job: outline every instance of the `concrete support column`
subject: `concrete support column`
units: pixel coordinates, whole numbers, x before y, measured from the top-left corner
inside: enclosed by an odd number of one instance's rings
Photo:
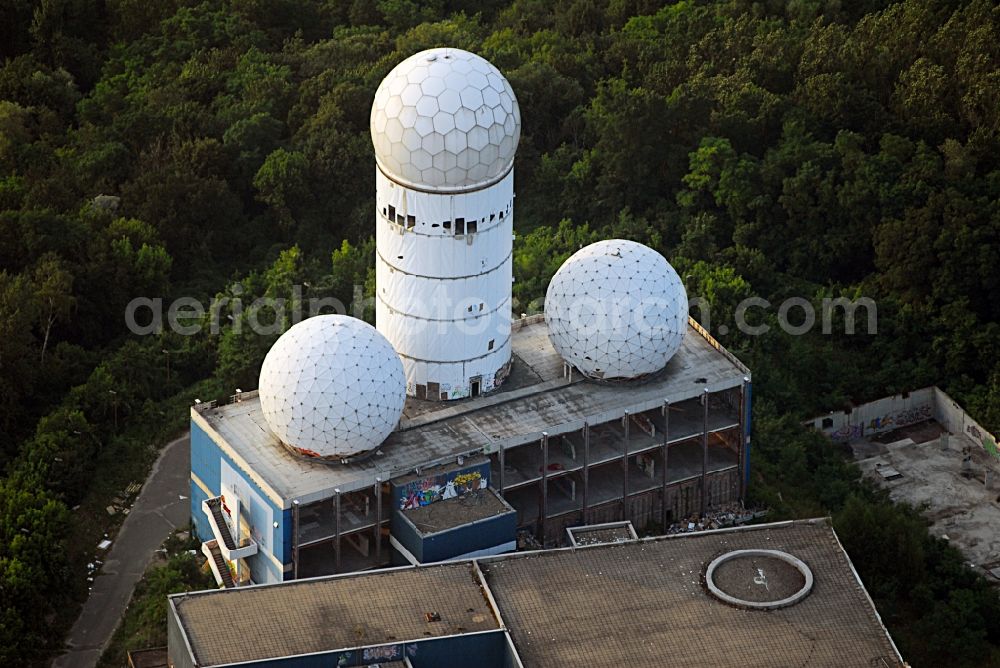
[[[662,438],[662,482],[661,505],[661,521],[664,533],[667,531],[667,513],[668,473],[669,435],[669,412],[670,408],[669,401],[665,400],[661,409],[663,417]]]
[[[338,574],[341,570],[341,490],[338,488],[334,490],[335,537],[334,541],[335,557],[335,569]]]
[[[749,423],[748,415],[749,407],[749,399],[748,392],[750,381],[750,377],[744,377],[741,387],[739,425],[740,423],[739,445],[738,450],[739,498],[741,502],[745,501],[746,493],[747,465],[747,451],[749,435],[748,433]]]
[[[707,486],[708,439],[709,391],[705,389],[702,397],[703,407],[702,459],[701,488],[701,503],[700,516],[703,518],[706,514],[708,501]]]
[[[590,424],[585,422],[583,430],[584,435],[583,468],[582,513],[582,520],[584,524],[588,524],[589,496],[589,481],[590,437]]]
[[[374,486],[375,502],[375,525],[374,530],[375,550],[376,564],[381,565],[381,532],[382,510],[382,488],[381,478],[376,477]]]
[[[629,503],[629,444],[630,422],[630,414],[626,410],[623,417],[624,423],[623,456],[623,482],[622,519],[626,521],[630,520]]]
[[[300,502],[297,500],[293,500],[292,550],[293,562],[293,575],[294,579],[298,579],[299,575],[299,566],[300,554],[299,541],[300,519]]]
[[[497,490],[500,496],[502,497],[504,493],[505,475],[505,449],[501,444],[498,456],[498,464],[499,468],[498,477],[498,483]]]
[[[545,546],[546,528],[548,514],[547,499],[548,501],[547,483],[548,461],[548,433],[543,431],[541,439],[542,462],[541,481],[540,527],[541,529],[541,536],[540,541],[543,547]]]

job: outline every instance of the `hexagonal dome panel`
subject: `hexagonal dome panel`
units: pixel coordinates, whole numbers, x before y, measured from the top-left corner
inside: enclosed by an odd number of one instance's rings
[[[456,191],[485,186],[503,177],[510,169],[520,136],[520,113],[516,98],[508,82],[494,66],[479,56],[459,49],[435,48],[415,54],[398,64],[382,82],[376,94],[371,113],[370,126],[377,161],[384,174],[406,186],[435,191]],[[429,169],[424,155],[414,156],[418,150],[428,152],[436,169]],[[444,140],[426,141],[431,134],[442,136]],[[458,167],[440,167],[445,164]]]
[[[259,382],[259,396],[264,417],[272,432],[286,445],[307,456],[329,458],[341,458],[369,450],[379,446],[397,425],[405,402],[405,376],[401,361],[389,342],[372,326],[358,319],[341,315],[320,315],[301,321],[282,335],[267,354],[262,367]]]
[[[688,302],[685,289],[677,273],[661,254],[641,244],[625,240],[604,240],[585,247],[570,257],[555,274],[546,292],[545,314],[550,340],[559,354],[586,376],[605,379],[636,378],[662,369],[679,348],[687,329]]]

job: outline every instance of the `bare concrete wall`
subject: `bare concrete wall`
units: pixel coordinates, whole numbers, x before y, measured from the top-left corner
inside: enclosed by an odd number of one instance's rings
[[[934,386],[935,406],[935,419],[951,433],[955,435],[962,435],[987,451],[995,458],[1000,460],[1000,451],[998,451],[998,438],[987,431],[965,412],[961,406],[943,391]]]

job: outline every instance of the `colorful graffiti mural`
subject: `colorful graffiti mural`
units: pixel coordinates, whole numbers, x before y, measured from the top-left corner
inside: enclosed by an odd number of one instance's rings
[[[452,471],[409,482],[396,488],[397,507],[402,510],[425,506],[440,500],[453,498],[475,490],[488,488],[490,471],[488,461],[482,464],[461,470]]]
[[[919,422],[931,419],[933,415],[932,408],[928,403],[922,405],[901,411],[894,414],[888,414],[878,417],[872,418],[865,427],[868,432],[881,432],[918,423]]]

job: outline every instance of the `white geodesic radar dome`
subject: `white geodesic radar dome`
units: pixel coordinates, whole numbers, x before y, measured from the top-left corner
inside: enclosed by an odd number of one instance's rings
[[[386,77],[377,90],[371,112],[370,128],[378,165],[386,175],[405,186],[434,191],[453,191],[485,186],[503,177],[511,167],[519,140],[521,119],[517,101],[507,80],[494,66],[480,56],[455,48],[436,48],[417,53],[398,64]]]
[[[545,316],[551,342],[561,356],[586,376],[605,379],[634,378],[662,369],[679,348],[687,329],[688,303],[685,289],[677,273],[661,254],[639,243],[616,239],[597,242],[578,251],[563,264],[550,282],[545,298]]]
[[[265,357],[259,380],[259,396],[264,417],[272,432],[286,445],[308,456],[340,458],[373,449],[383,442],[398,423],[405,401],[405,379],[401,361],[388,341],[372,326],[358,319],[341,315],[319,315],[299,322],[281,336]]]

